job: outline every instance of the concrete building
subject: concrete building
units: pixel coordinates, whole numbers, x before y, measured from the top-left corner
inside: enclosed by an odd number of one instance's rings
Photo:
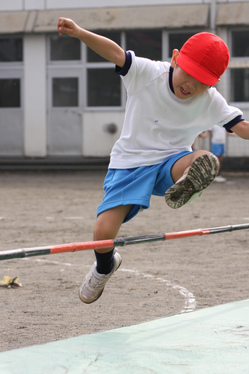
[[[61,16],[72,18],[83,27],[110,37],[117,42],[125,49],[135,50],[137,55],[157,59],[170,60],[173,48],[180,48],[186,39],[193,34],[200,31],[210,31],[218,34],[224,39],[230,48],[231,56],[229,67],[217,87],[230,104],[237,106],[243,110],[245,118],[249,118],[249,1],[179,0],[93,0],[89,2],[78,0],[14,0],[10,1],[0,0],[0,159],[12,157],[19,158],[39,158],[48,160],[54,157],[63,158],[108,157],[113,144],[120,134],[124,113],[126,97],[120,79],[113,72],[114,65],[101,59],[76,39],[57,35],[56,30],[57,19]],[[227,155],[231,157],[249,157],[249,142],[235,137],[228,137]]]

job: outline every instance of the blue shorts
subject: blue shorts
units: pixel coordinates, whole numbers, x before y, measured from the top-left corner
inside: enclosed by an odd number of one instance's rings
[[[171,176],[171,168],[176,161],[186,155],[193,152],[184,151],[170,157],[160,164],[148,166],[142,166],[137,168],[125,169],[109,169],[106,176],[103,186],[105,193],[102,203],[97,207],[97,216],[101,213],[112,208],[122,205],[133,205],[133,207],[123,222],[126,222],[133,218],[140,210],[149,208],[151,195],[164,196],[165,193],[174,183]]]
[[[211,152],[216,156],[221,156],[225,154],[225,146],[222,142],[222,144],[211,143]]]

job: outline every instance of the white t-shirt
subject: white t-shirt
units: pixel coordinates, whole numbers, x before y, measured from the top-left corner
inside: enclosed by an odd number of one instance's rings
[[[138,57],[131,50],[132,61],[128,73],[122,78],[127,91],[127,100],[125,117],[121,135],[112,149],[109,168],[124,169],[161,163],[169,157],[183,151],[191,151],[191,146],[198,134],[209,129],[216,124],[222,126],[243,113],[239,109],[229,106],[215,88],[210,88],[198,97],[184,100],[178,99],[172,91],[169,84],[170,63],[166,62],[156,61]]]

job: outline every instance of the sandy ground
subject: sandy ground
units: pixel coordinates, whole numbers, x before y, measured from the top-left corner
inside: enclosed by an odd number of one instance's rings
[[[24,287],[15,289],[0,288],[1,319],[0,324],[1,337],[0,350],[3,351],[129,325],[167,316],[238,300],[249,298],[248,276],[249,243],[249,230],[242,230],[236,232],[135,245],[119,248],[123,261],[122,266],[109,281],[101,298],[91,305],[85,305],[78,299],[78,286],[94,260],[94,253],[90,251],[7,260],[1,262],[0,281],[6,275],[13,277],[17,276]],[[4,173],[0,173],[0,226],[1,250],[68,243],[92,240],[92,230],[94,225],[96,208],[103,196],[102,187],[105,172],[39,173]],[[202,197],[178,210],[172,210],[164,202],[164,198],[152,197],[150,209],[143,212],[122,227],[119,236],[133,236],[245,223],[249,222],[249,176],[228,175],[227,183],[214,183],[205,190]]]

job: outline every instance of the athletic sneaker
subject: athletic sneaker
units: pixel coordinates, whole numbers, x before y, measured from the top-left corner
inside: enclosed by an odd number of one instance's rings
[[[80,286],[79,291],[79,297],[84,303],[88,303],[89,304],[95,301],[100,297],[103,292],[106,283],[114,272],[118,269],[121,264],[122,260],[120,255],[116,252],[114,254],[114,265],[112,271],[108,274],[107,275],[103,274],[99,274],[97,271],[96,262],[95,262],[83,281]]]
[[[202,191],[212,182],[217,175],[219,170],[219,162],[217,157],[211,154],[207,154],[199,157],[192,163],[187,173],[182,176],[175,184],[166,191],[165,196],[166,203],[172,208],[175,209],[179,208],[187,203],[191,202],[195,198],[201,195]]]

